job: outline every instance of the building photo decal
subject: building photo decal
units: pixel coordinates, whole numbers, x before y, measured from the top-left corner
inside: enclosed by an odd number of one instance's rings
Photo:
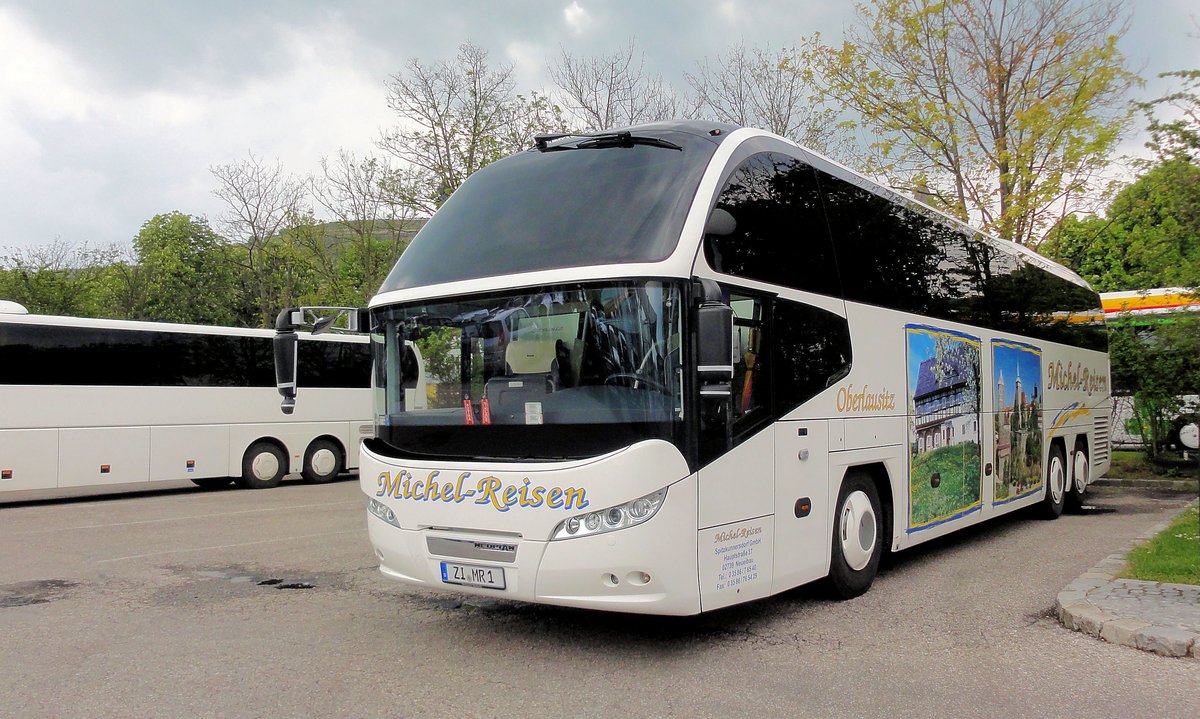
[[[992,420],[995,441],[994,476],[994,505],[1003,504],[1037,492],[1042,484],[1042,424],[1041,351],[1038,347],[1014,341],[992,340],[993,374],[996,379]]]
[[[922,325],[906,325],[909,418],[909,534],[970,514],[980,509],[982,484],[980,430],[980,339],[957,331]]]

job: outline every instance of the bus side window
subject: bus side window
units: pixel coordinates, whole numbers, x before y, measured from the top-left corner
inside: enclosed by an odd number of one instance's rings
[[[706,235],[704,249],[707,262],[716,272],[778,284],[805,291],[841,297],[841,289],[837,265],[814,169],[800,160],[777,152],[759,152],[743,161],[729,178],[714,205],[728,212],[734,220],[733,230],[727,234]]]

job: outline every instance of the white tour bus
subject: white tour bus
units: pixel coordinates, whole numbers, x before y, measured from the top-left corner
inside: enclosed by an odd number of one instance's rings
[[[535,602],[631,612],[688,615],[774,594],[822,577],[844,598],[867,590],[884,550],[900,550],[995,516],[1035,505],[1052,518],[1109,467],[1108,341],[1097,295],[1076,274],[1010,243],[994,240],[775,135],[724,125],[681,121],[585,136],[542,136],[535,148],[486,166],[465,182],[415,238],[356,324],[370,330],[375,364],[375,433],[364,445],[360,481],[369,499],[369,535],[384,574],[407,584]],[[430,385],[425,405],[409,406],[404,388],[423,372]]]
[[[235,481],[248,488],[275,487],[286,473],[299,472],[311,482],[324,482],[358,466],[360,439],[371,434],[370,342],[363,336],[307,337],[300,345],[304,367],[299,378],[312,388],[302,413],[282,419],[277,408],[271,330],[31,315],[13,302],[4,302],[0,314],[0,501],[147,487],[150,482],[187,479],[202,487],[220,487]]]

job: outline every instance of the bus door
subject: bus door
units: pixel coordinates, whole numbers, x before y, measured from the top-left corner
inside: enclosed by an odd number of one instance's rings
[[[702,464],[699,474],[699,571],[702,608],[707,610],[771,594],[775,490],[775,452],[768,355],[769,297],[734,290],[728,297],[734,312],[734,369],[730,397],[720,400],[704,399],[699,446]]]

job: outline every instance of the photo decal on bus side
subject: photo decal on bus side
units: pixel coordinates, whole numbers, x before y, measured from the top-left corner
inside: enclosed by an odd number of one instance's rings
[[[993,397],[994,468],[994,505],[1002,505],[1038,492],[1042,486],[1043,420],[1044,391],[1041,385],[1041,349],[1032,345],[1009,340],[992,340],[992,366],[997,385]]]
[[[909,433],[909,521],[907,532],[912,533],[963,517],[981,509],[982,490],[980,426],[980,338],[952,330],[925,325],[906,324]]]

